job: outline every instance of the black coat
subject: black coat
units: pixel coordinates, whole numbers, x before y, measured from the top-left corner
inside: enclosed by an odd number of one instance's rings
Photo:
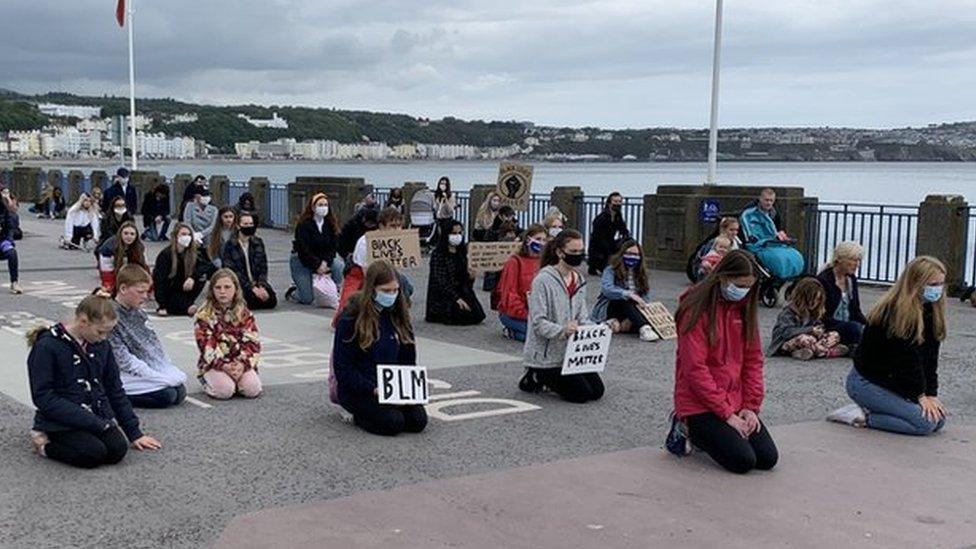
[[[823,321],[828,330],[838,322],[832,318],[842,298],[842,292],[837,285],[833,269],[828,268],[816,276],[824,288],[826,297],[825,302],[825,315]],[[866,325],[867,321],[861,310],[857,278],[853,275],[848,275],[850,289],[849,300],[849,317],[851,321]]]
[[[483,309],[474,291],[473,282],[469,275],[466,255],[462,250],[451,254],[445,250],[446,246],[440,246],[430,255],[428,287],[425,318],[429,322],[438,322],[448,324],[458,324],[456,316],[456,302],[459,298],[464,300],[472,311],[468,315],[474,320],[464,323],[476,323],[484,319]]]
[[[209,278],[216,270],[212,262],[208,260],[203,252],[198,249],[193,273],[186,273],[183,261],[177,267],[176,275],[171,278],[172,258],[170,247],[168,246],[163,248],[157,256],[152,271],[154,295],[158,305],[176,314],[182,314],[184,306],[188,307],[200,292]],[[190,292],[186,292],[181,288],[187,278],[194,278],[194,287]],[[188,249],[183,253],[189,253]]]
[[[128,184],[124,191],[120,182],[116,182],[103,192],[102,206],[102,212],[111,213],[111,204],[115,197],[120,196],[124,198],[129,215],[134,216],[138,210],[137,208],[138,198],[136,190],[132,183]]]
[[[256,236],[252,236],[249,240],[247,260],[238,239],[233,238],[224,244],[221,253],[222,265],[234,271],[238,278],[245,292],[250,291],[254,282],[267,288],[268,262],[265,247],[262,240]],[[247,267],[245,261],[250,265],[250,270],[253,283],[248,277]]]
[[[144,226],[151,226],[154,222],[155,216],[160,216],[167,219],[170,215],[169,197],[165,196],[160,199],[156,199],[154,192],[151,191],[145,195],[141,211]]]
[[[366,233],[366,227],[360,215],[356,215],[342,226],[340,233],[337,250],[340,257],[346,259],[354,250],[359,238]]]
[[[938,396],[938,376],[937,372],[940,343],[934,336],[932,305],[926,303],[923,307],[924,339],[923,344],[918,344],[913,341],[889,336],[887,332],[887,321],[882,325],[869,325],[865,328],[860,344],[855,352],[854,367],[868,381],[892,391],[909,400],[917,402],[919,395]]]
[[[51,432],[81,430],[97,434],[109,429],[112,420],[116,420],[131,442],[142,437],[139,422],[123,389],[117,365],[107,340],[87,345],[87,352],[69,335],[60,323],[40,332],[28,356],[28,369],[32,400],[37,409],[34,421],[34,429]]]
[[[329,266],[333,262],[337,252],[338,238],[328,220],[323,222],[321,232],[318,228],[314,218],[309,218],[297,224],[295,231],[295,237],[293,241],[293,249],[303,266],[310,270],[315,272],[323,261]]]
[[[622,214],[611,216],[611,211],[606,209],[593,219],[588,252],[588,261],[590,265],[595,265],[601,270],[605,267],[609,258],[616,250],[616,241],[631,238],[630,233]]]

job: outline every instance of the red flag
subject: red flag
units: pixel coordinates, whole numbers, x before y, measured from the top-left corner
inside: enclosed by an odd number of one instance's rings
[[[116,12],[116,18],[119,26],[124,26],[125,18],[125,0],[118,0]]]

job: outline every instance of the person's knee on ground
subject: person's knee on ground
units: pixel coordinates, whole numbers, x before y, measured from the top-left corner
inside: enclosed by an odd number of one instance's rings
[[[262,385],[259,377],[256,371],[252,370],[247,370],[237,382],[237,388],[241,395],[247,398],[255,398],[261,395],[262,389]]]
[[[236,393],[236,384],[230,376],[222,371],[210,370],[204,374],[204,392],[209,396],[216,399],[223,400],[230,399]]]
[[[428,421],[428,417],[423,406],[416,406],[403,412],[404,421],[403,432],[420,433],[426,428]]]
[[[365,419],[361,416],[354,415],[354,423],[368,432],[382,436],[395,436],[403,432],[405,427],[406,422],[403,413],[398,410],[392,409],[387,413],[379,414],[376,418]]]
[[[117,464],[127,455],[129,444],[127,438],[117,429],[112,436],[104,440],[106,449],[105,464]]]

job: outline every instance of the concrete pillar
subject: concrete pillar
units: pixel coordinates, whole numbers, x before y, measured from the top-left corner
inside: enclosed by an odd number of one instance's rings
[[[468,227],[466,227],[469,239],[472,237],[478,211],[485,200],[487,200],[489,194],[496,189],[496,185],[488,184],[476,184],[471,189],[469,194],[470,198],[469,203],[469,220]]]
[[[0,171],[0,184],[4,187],[9,187],[12,182],[12,170],[5,168]]]
[[[170,186],[170,205],[173,219],[180,219],[182,216],[182,211],[180,207],[182,205],[183,195],[186,189],[192,181],[194,176],[184,173],[175,175]]]
[[[97,187],[101,189],[103,193],[112,184],[112,180],[104,170],[93,170],[90,177],[92,188]]]
[[[66,188],[62,187],[63,180],[63,174],[60,170],[54,169],[50,169],[46,174],[46,179],[48,184],[54,187],[60,187],[63,194],[66,194]],[[65,197],[66,203],[68,199],[65,195]],[[70,206],[70,202],[68,205]]]
[[[160,175],[158,171],[140,170],[130,172],[129,183],[135,188],[137,196],[137,212],[141,206],[146,193],[157,185],[165,183],[165,176]]]
[[[18,166],[13,169],[12,191],[22,205],[27,205],[37,202],[39,198],[39,194],[38,180],[41,175],[41,169],[34,167],[28,167]]]
[[[224,175],[212,175],[209,180],[209,187],[212,197],[212,202],[219,207],[225,205],[229,205],[229,178]]]
[[[254,197],[254,204],[258,218],[256,222],[261,226],[269,227],[273,226],[271,220],[270,187],[270,182],[267,177],[258,176],[251,177],[248,183],[248,192]]]
[[[582,226],[578,204],[578,200],[582,200],[583,192],[581,188],[577,186],[557,186],[551,191],[550,204],[558,208],[566,218],[565,227],[578,230]]]
[[[289,226],[293,227],[296,220],[303,210],[307,201],[317,193],[322,192],[328,196],[331,210],[336,217],[340,227],[353,216],[355,206],[369,187],[363,178],[345,177],[325,177],[298,177],[295,182],[288,186],[289,208]]]
[[[83,172],[79,170],[70,170],[67,176],[67,186],[66,199],[69,205],[75,202],[83,191],[82,187],[85,177]]]
[[[950,296],[957,296],[965,286],[965,270],[967,254],[972,252],[968,245],[968,221],[969,213],[968,204],[962,195],[928,195],[920,205],[919,212],[915,255],[927,255],[936,257],[946,265],[946,288]]]

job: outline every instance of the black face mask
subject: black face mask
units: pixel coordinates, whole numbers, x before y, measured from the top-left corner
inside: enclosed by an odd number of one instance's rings
[[[578,254],[565,254],[563,259],[566,264],[572,267],[577,267],[581,265],[585,258],[585,253],[580,253]]]
[[[255,235],[256,231],[256,226],[251,226],[247,227],[240,227],[240,232],[244,235],[250,237]]]
[[[621,211],[622,207],[621,205],[612,205],[611,208],[613,212],[618,213]]]

